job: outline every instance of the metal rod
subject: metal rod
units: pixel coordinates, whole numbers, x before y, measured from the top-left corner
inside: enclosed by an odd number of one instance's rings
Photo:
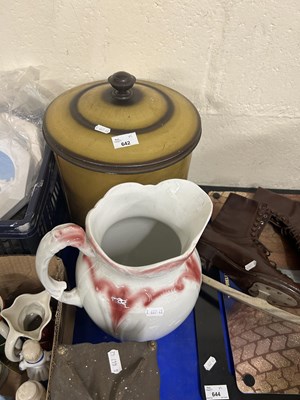
[[[270,304],[265,300],[257,297],[253,297],[241,292],[211,278],[203,274],[202,276],[203,280],[202,279],[203,283],[223,293],[228,295],[241,302],[247,305],[255,308],[265,312],[275,317],[300,325],[300,316],[291,313],[283,310],[274,306]]]

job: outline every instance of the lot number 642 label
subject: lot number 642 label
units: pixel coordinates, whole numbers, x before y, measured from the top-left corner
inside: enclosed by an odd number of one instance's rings
[[[111,138],[113,143],[114,148],[116,149],[128,147],[130,146],[139,144],[137,136],[135,132],[133,132],[131,133],[124,134],[122,135],[114,136]]]

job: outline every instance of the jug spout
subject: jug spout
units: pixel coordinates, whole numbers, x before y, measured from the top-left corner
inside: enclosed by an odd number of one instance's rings
[[[191,181],[179,179],[173,179],[162,182],[161,190],[167,192],[169,199],[169,208],[168,205],[168,199],[166,198],[163,205],[168,211],[166,217],[171,227],[176,231],[180,238],[182,249],[182,254],[189,254],[193,251],[211,216],[213,208],[212,202],[207,193],[197,185]]]

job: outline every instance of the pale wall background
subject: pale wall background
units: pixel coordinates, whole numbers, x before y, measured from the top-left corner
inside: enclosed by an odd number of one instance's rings
[[[201,114],[203,125],[203,134],[200,142],[193,154],[190,179],[203,184],[300,189],[300,77],[299,73],[300,55],[300,0],[132,0],[128,1],[108,0],[37,0],[15,1],[0,0],[0,70],[8,70],[30,65],[44,65],[49,69],[50,75],[68,87],[98,79],[105,79],[117,70],[126,70],[140,79],[152,80],[174,88],[189,98],[196,106]]]

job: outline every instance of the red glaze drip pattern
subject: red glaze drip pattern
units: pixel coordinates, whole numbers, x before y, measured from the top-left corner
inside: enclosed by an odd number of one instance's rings
[[[174,285],[157,290],[147,287],[140,289],[137,293],[132,293],[128,286],[124,285],[120,287],[115,285],[109,280],[101,278],[97,278],[94,265],[90,258],[84,255],[83,259],[87,264],[91,279],[96,292],[100,292],[107,297],[110,305],[113,329],[114,329],[115,333],[119,325],[132,307],[138,303],[142,303],[144,307],[150,306],[152,302],[161,296],[170,292],[176,291],[179,292],[185,288],[184,280],[194,281],[200,284],[201,278],[201,272],[196,257],[192,254],[186,261],[186,268],[177,279]]]

